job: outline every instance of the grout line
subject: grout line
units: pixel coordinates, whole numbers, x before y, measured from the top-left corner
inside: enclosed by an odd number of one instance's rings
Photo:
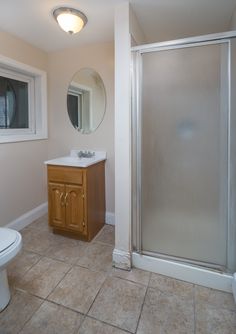
[[[94,237],[91,241],[92,242],[96,241],[96,240],[103,232],[105,228],[105,224]]]
[[[21,275],[20,273],[19,277],[20,279],[24,277],[28,272],[30,270],[37,264],[38,264],[39,260],[40,261],[42,257],[43,256],[35,253],[33,253],[40,256],[40,258],[33,264],[24,272],[25,273]]]
[[[73,334],[79,334],[79,331],[81,327],[85,320],[86,316],[84,314],[80,313],[81,316],[83,317],[80,324],[79,325],[73,332]]]
[[[142,305],[141,306],[140,312],[137,323],[135,331],[135,333],[137,333],[138,327],[140,322],[141,316],[145,302],[146,297],[148,289],[148,285],[147,284],[146,289]]]
[[[141,308],[141,309],[137,323],[135,333],[137,333],[138,327],[140,322],[141,316],[145,302],[146,297],[149,286],[149,285],[151,278],[151,272],[149,275],[148,284],[147,284],[144,298]]]
[[[103,320],[98,319],[93,316],[89,315],[88,315],[84,318],[87,319],[85,318],[90,318],[97,321],[102,323],[106,325],[108,325],[116,329],[118,329],[124,331],[125,333],[134,334],[136,333],[130,331],[117,326],[109,323]]]
[[[106,277],[104,281],[98,291],[94,299],[93,300],[93,301],[90,306],[86,314],[87,316],[92,307],[95,302],[96,299],[101,290],[105,284],[106,281],[108,277]]]
[[[27,294],[42,300],[41,304],[39,306],[28,320],[27,319],[21,328],[18,333],[19,333],[23,330],[26,325],[31,319],[43,304],[44,303],[46,302],[51,303],[62,308],[64,308],[77,314],[83,316],[83,319],[81,323],[83,323],[84,319],[85,319],[86,315],[76,310],[69,307],[63,305],[50,300],[49,300],[46,298],[39,297],[33,294],[28,292],[28,291],[18,289],[18,291],[20,291]],[[78,325],[80,326],[76,328],[74,334],[77,334],[79,329],[81,325]]]
[[[35,254],[36,255],[40,255],[42,258],[43,254],[33,250],[29,249],[28,249],[23,246],[22,251],[22,252],[26,252]],[[23,241],[24,243],[24,240]]]
[[[115,247],[114,243],[111,243],[98,240],[92,240],[91,242],[92,244],[96,243],[104,245],[112,246],[114,249]]]
[[[75,263],[74,266],[77,267],[81,268],[86,269],[92,272],[96,272],[101,273],[102,272],[103,273],[107,273],[107,271],[103,270],[94,269],[86,266],[87,265],[83,265]]]
[[[79,334],[79,332],[82,326],[85,321],[86,317],[87,316],[83,314],[83,316],[84,316],[82,321],[81,322],[81,323],[77,329],[77,332],[75,332]]]
[[[97,299],[101,291],[104,287],[107,279],[118,279],[138,285],[146,288],[143,301],[141,305],[140,311],[136,326],[135,333],[137,333],[144,306],[145,306],[145,301],[147,297],[148,289],[153,289],[157,290],[162,294],[169,296],[176,296],[173,294],[150,286],[151,278],[153,273],[149,271],[149,277],[147,285],[142,283],[133,281],[128,278],[118,277],[120,276],[113,275],[111,270],[108,271],[90,268],[77,264],[78,260],[74,263],[69,263],[65,260],[61,260],[46,254],[49,249],[50,249],[51,245],[46,248],[44,252],[40,253],[31,249],[23,248],[23,252],[27,253],[31,253],[39,256],[39,259],[33,264],[21,275],[19,275],[20,279],[21,279],[35,266],[44,258],[52,259],[53,260],[68,265],[68,270],[65,272],[56,285],[49,294],[45,297],[38,296],[38,295],[27,290],[22,289],[17,287],[17,285],[12,284],[13,291],[19,291],[26,294],[34,297],[42,301],[40,304],[31,316],[23,323],[21,328],[18,333],[23,330],[26,325],[32,318],[42,305],[44,302],[48,302],[69,310],[74,312],[79,315],[83,316],[82,320],[77,329],[74,330],[77,334],[87,317],[105,324],[123,331],[126,333],[134,333],[117,326],[105,321],[99,319],[89,314],[89,313]],[[102,273],[106,275],[104,280],[94,298],[87,312],[85,313],[80,312],[74,309],[54,301],[50,300],[49,297],[57,288],[60,284],[65,278],[75,267],[80,267],[92,272]],[[197,329],[196,328],[197,313],[196,312],[196,286],[197,285],[193,284],[193,324],[194,334],[196,334]],[[113,246],[115,245],[103,241],[95,240],[104,232],[104,227],[91,242],[86,245],[86,248],[93,244],[100,244],[108,246]],[[34,231],[40,231],[41,229],[37,227],[28,225],[28,227]],[[231,309],[225,308],[228,310],[235,313],[236,311]],[[49,229],[46,233],[50,234],[52,233]],[[221,309],[215,306],[211,306],[214,308]],[[165,324],[168,320],[168,315],[165,322]],[[54,242],[60,243],[60,240]],[[165,275],[161,275],[161,276],[169,277]],[[81,258],[79,255],[77,259]]]
[[[68,306],[61,304],[60,303],[46,298],[44,301],[45,302],[51,303],[60,307],[64,308],[73,312],[80,315],[85,316],[86,316],[86,314],[79,311]]]
[[[66,260],[63,260],[53,256],[47,255],[42,255],[42,257],[47,258],[52,260],[57,261],[61,263],[66,264],[72,266],[76,265],[76,261],[77,261],[79,260],[77,259],[76,258],[75,262],[72,263]]]
[[[114,273],[113,275],[112,272],[108,272],[110,278],[111,277],[117,278],[119,279],[130,282],[131,283],[133,283],[143,287],[148,287],[148,283],[146,284],[139,282],[137,282],[128,278],[124,278],[117,275],[117,277]],[[117,269],[120,270],[124,270],[122,269]]]
[[[30,321],[35,314],[39,309],[44,302],[44,299],[40,297],[36,297],[38,298],[42,301],[39,305],[38,307],[29,318],[30,319],[26,320],[20,329],[17,333],[17,334],[21,332],[29,321]],[[32,296],[32,294],[30,294],[26,291],[22,290],[17,290],[27,294]]]
[[[100,245],[99,244],[106,246],[113,247],[114,249],[114,245],[109,243],[104,242],[95,240],[96,241],[93,241],[89,244],[91,245],[96,244]]]
[[[151,288],[150,283],[152,276],[153,273],[151,271],[150,273],[148,285],[149,288]]]
[[[73,267],[71,264],[69,268],[58,282],[52,290],[45,298],[45,300],[48,300],[48,298],[55,290],[61,282],[65,277],[73,268]]]
[[[62,260],[52,256],[48,255],[43,255],[44,258],[47,258],[52,260],[57,261],[61,263],[66,264],[73,266],[74,264],[74,263],[69,262],[65,260]]]

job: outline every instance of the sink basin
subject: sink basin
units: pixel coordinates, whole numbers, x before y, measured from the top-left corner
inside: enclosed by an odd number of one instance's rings
[[[94,153],[95,154],[91,157],[83,157],[79,158],[77,153],[75,152],[79,152],[82,150],[72,150],[70,155],[68,156],[61,157],[54,159],[46,161],[45,160],[45,164],[50,165],[70,166],[73,167],[87,167],[94,164],[98,163],[98,162],[106,160],[106,152],[102,151],[93,151]]]

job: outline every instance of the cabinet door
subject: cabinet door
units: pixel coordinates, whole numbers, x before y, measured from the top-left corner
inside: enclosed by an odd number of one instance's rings
[[[64,201],[65,197],[65,193],[64,191],[65,187],[63,184],[57,183],[49,183],[48,190],[48,195],[49,219],[49,223],[51,226],[60,227],[65,226],[65,205]]]
[[[65,199],[66,203],[66,226],[67,228],[72,230],[77,231],[85,235],[87,234],[87,230],[84,219],[84,204],[83,187],[76,185],[66,185],[65,187],[66,191],[66,195]]]

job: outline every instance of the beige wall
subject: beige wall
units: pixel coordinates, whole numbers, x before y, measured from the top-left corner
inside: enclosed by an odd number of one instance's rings
[[[112,43],[105,43],[64,50],[55,52],[49,54],[49,113],[49,159],[69,154],[71,148],[80,149],[103,150],[107,151],[106,173],[106,206],[107,212],[114,212],[114,52]],[[103,79],[106,91],[107,99],[106,113],[103,121],[97,130],[93,133],[88,135],[82,134],[76,131],[70,122],[67,112],[66,99],[68,86],[74,74],[80,69],[86,67],[95,69]]]
[[[43,162],[48,159],[68,154],[71,148],[99,150],[106,150],[108,156],[106,167],[106,203],[108,212],[114,212],[114,112],[113,108],[114,102],[114,61],[113,44],[109,43],[89,46],[61,51],[48,54],[7,33],[0,32],[1,55],[37,68],[46,71],[48,75],[48,97],[49,139],[45,140],[0,144],[0,226],[4,226],[47,201],[46,169]],[[77,132],[70,123],[66,106],[66,97],[68,85],[76,71],[84,67],[90,67],[95,69],[100,75],[104,82],[107,96],[107,104],[105,117],[101,125],[93,134],[83,135]]]
[[[46,201],[46,184],[45,169],[43,162],[47,157],[47,140],[35,141],[1,144],[0,145],[0,226],[4,226],[25,213],[33,209]],[[5,56],[42,70],[47,70],[47,54],[17,38],[4,32],[0,32],[0,42],[1,48],[0,53]]]

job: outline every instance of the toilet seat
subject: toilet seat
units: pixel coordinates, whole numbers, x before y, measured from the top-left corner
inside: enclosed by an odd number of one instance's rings
[[[22,247],[22,238],[20,233],[14,230],[6,228],[0,228],[0,312],[7,306],[10,300],[10,291],[8,283],[7,274],[7,267],[9,263],[13,260],[20,251]]]
[[[0,257],[2,252],[3,252],[12,245],[13,245],[17,238],[17,234],[15,230],[11,230],[7,228],[0,228]]]
[[[16,255],[19,252],[22,247],[22,238],[20,234],[20,233],[15,230],[10,229],[6,228],[0,228],[0,270],[8,264]]]

